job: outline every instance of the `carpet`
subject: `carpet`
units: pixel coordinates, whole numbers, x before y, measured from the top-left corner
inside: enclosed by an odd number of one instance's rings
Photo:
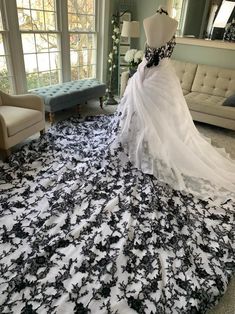
[[[224,148],[225,148],[226,152],[230,154],[233,159],[235,159],[235,131],[218,127],[210,125],[203,123],[195,122],[195,124],[200,133],[201,133],[208,137],[212,139],[212,144],[217,147]]]
[[[186,196],[161,184],[153,177],[133,168],[120,145],[114,150],[109,147],[117,130],[117,120],[110,116],[101,116],[88,119],[82,122],[75,118],[62,121],[54,126],[42,137],[27,144],[9,158],[9,163],[0,165],[0,251],[0,313],[38,314],[51,313],[84,313],[111,313],[115,314],[132,313],[204,313],[218,302],[224,293],[234,271],[234,251],[233,242],[234,214],[232,201],[228,201],[219,207],[210,206],[209,202],[196,199],[190,195]]]

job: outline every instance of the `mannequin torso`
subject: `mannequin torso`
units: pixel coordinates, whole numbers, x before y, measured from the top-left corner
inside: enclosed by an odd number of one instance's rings
[[[170,18],[169,16],[164,13],[160,14],[161,13],[157,13],[152,16],[148,17],[144,19],[143,24],[146,36],[147,42],[148,45],[153,48],[158,48],[164,45],[172,38],[176,31],[178,23],[175,19]]]

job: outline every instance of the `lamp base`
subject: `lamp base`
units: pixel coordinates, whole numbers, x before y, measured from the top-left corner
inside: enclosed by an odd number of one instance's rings
[[[106,100],[104,101],[104,105],[117,105],[118,103],[115,99],[113,94],[111,93],[113,92],[108,92],[108,95]]]

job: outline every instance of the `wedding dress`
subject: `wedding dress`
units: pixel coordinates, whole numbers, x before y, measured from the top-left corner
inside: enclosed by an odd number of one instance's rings
[[[208,198],[215,199],[235,199],[235,160],[231,159],[224,149],[219,149],[212,146],[210,140],[199,133],[194,124],[182,92],[181,86],[170,60],[175,44],[174,36],[167,44],[159,48],[151,48],[146,45],[145,56],[136,73],[130,80],[118,108],[120,117],[119,134],[116,141],[120,141],[128,154],[131,162],[145,173],[153,175],[161,181],[168,184],[174,189],[187,193],[191,193],[202,199]]]

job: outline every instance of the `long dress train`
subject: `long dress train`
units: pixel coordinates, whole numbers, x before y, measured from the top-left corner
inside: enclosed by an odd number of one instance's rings
[[[224,149],[218,149],[212,146],[209,140],[199,133],[194,124],[182,92],[181,86],[173,67],[169,58],[162,58],[157,66],[153,66],[147,67],[147,59],[143,60],[134,76],[130,79],[127,87],[118,109],[121,115],[119,135],[116,140],[122,143],[129,155],[131,162],[145,173],[152,174],[160,180],[167,183],[175,189],[179,190],[186,193],[191,193],[201,198],[235,198],[235,161],[231,159]]]

